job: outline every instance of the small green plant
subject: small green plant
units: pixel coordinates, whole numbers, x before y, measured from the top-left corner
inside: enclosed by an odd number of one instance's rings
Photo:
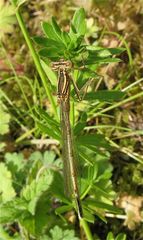
[[[13,236],[9,239],[17,239],[21,236],[22,239],[47,239],[60,239],[60,235],[70,240],[70,236],[76,239],[79,237],[74,236],[73,230],[69,229],[69,225],[63,221],[63,214],[73,209],[72,208],[72,204],[65,196],[63,188],[63,180],[59,172],[62,168],[62,159],[57,157],[53,151],[47,151],[42,154],[38,151],[33,153],[26,159],[22,153],[6,153],[5,158],[5,163],[1,163],[1,172],[0,179],[3,184],[0,189],[1,193],[0,205],[1,209],[0,222],[4,225],[4,229],[0,231],[0,237],[1,237],[9,233]],[[94,222],[95,218],[93,214],[97,214],[102,220],[106,222],[104,215],[104,211],[117,213],[121,212],[117,208],[113,207],[111,203],[115,193],[113,192],[112,185],[110,180],[112,168],[108,161],[109,153],[107,153],[107,157],[100,155],[101,154],[95,155],[96,160],[96,167],[90,169],[90,175],[88,181],[86,174],[82,180],[88,186],[92,184],[90,192],[95,192],[95,196],[99,196],[103,199],[100,202],[98,197],[92,200],[87,197],[84,204],[86,208],[85,214],[90,222]],[[11,228],[7,228],[5,224],[9,222],[9,227],[15,222],[18,223],[18,227],[20,228],[20,233],[17,232],[15,228]],[[55,209],[51,207],[54,204],[53,199],[57,199],[56,202],[61,205]],[[54,235],[55,231],[57,232],[57,236]],[[62,216],[57,219],[57,215]],[[60,204],[61,200],[64,204]],[[94,174],[94,180],[92,179]]]

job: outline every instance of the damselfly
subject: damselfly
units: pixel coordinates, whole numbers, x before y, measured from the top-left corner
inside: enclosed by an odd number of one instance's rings
[[[58,71],[58,93],[57,91],[58,102],[60,106],[60,119],[61,123],[62,143],[62,151],[64,170],[64,174],[65,178],[64,180],[66,185],[66,192],[68,195],[68,197],[72,197],[75,204],[76,209],[78,216],[79,219],[83,218],[82,217],[82,210],[79,192],[76,168],[76,156],[75,152],[74,147],[72,132],[70,121],[70,85],[71,79],[69,73],[70,68],[71,69],[72,65],[70,61],[65,61],[61,60],[61,61],[53,63],[52,68],[56,71]],[[77,94],[79,93],[76,90]]]

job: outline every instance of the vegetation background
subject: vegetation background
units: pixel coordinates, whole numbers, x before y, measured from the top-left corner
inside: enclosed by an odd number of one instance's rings
[[[119,55],[123,62],[110,64],[102,67],[99,72],[103,77],[99,84],[98,89],[126,89],[128,98],[142,92],[143,86],[143,0],[91,0],[85,1],[75,0],[40,0],[30,0],[22,9],[22,13],[28,29],[30,36],[42,35],[40,21],[49,21],[52,16],[56,16],[57,21],[66,32],[69,28],[69,23],[75,11],[78,7],[84,7],[86,12],[86,16],[88,31],[86,38],[86,42],[92,44],[98,44],[105,47],[124,47],[126,51]],[[0,83],[1,87],[0,94],[0,153],[1,163],[5,162],[16,161],[20,159],[29,159],[32,154],[38,154],[47,152],[47,150],[52,154],[59,156],[59,146],[57,141],[53,139],[47,139],[44,134],[41,135],[35,128],[35,124],[31,114],[32,106],[40,102],[41,106],[45,108],[50,108],[49,102],[45,95],[43,86],[41,84],[29,51],[15,17],[13,8],[9,5],[9,1],[0,0]],[[125,220],[114,216],[108,216],[107,225],[99,219],[95,223],[92,230],[103,240],[110,230],[116,235],[120,232],[125,232],[128,240],[143,240],[143,234],[142,226],[143,218],[143,167],[142,169],[143,160],[143,97],[141,96],[125,103],[111,110],[109,115],[94,117],[92,115],[88,123],[89,127],[100,125],[105,136],[116,144],[116,151],[111,152],[110,161],[113,167],[112,178],[113,187],[118,196],[115,204],[124,209]],[[12,235],[16,228],[14,223],[11,227],[7,226],[6,229]],[[5,175],[0,174],[0,180],[5,183]],[[5,188],[5,184],[3,184],[1,192]],[[17,169],[23,166],[17,164]]]

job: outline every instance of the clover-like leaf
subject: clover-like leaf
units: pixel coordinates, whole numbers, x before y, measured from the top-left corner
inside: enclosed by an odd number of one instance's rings
[[[0,163],[0,202],[4,203],[8,201],[9,201],[14,198],[16,194],[14,189],[12,185],[12,176],[10,170],[9,172],[5,164],[4,163]]]
[[[53,180],[53,176],[52,173],[45,170],[43,174],[37,180],[33,180],[30,184],[25,187],[22,192],[22,196],[28,203],[28,210],[33,214],[35,213],[35,209],[37,202],[42,194],[49,189]]]
[[[75,240],[79,240],[79,238],[75,237],[75,234],[73,230],[67,230],[69,229],[64,230],[59,227],[60,226],[55,226],[54,228],[50,230],[51,240],[62,240],[60,239],[64,240],[68,240],[70,239]]]

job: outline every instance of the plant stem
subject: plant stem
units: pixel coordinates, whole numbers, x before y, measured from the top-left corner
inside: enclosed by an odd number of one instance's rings
[[[47,78],[41,65],[40,60],[36,52],[32,43],[32,41],[27,30],[26,26],[24,22],[21,14],[18,8],[15,8],[15,9],[17,20],[18,22],[25,39],[26,42],[28,46],[30,51],[36,67],[43,84],[44,87],[48,98],[53,108],[53,109],[56,119],[58,118],[56,105],[50,90],[50,86],[48,86],[48,83]],[[14,1],[12,1],[14,7],[16,7],[14,3]]]
[[[87,240],[93,240],[93,236],[92,235],[89,227],[87,221],[83,218],[80,219],[80,224],[82,228],[83,228],[87,238]]]
[[[18,223],[20,230],[20,234],[22,238],[22,240],[30,240],[30,238],[29,238],[27,230],[22,226],[20,222],[18,222]]]
[[[138,79],[136,82],[134,82],[121,90],[124,91],[124,92],[128,90],[136,85],[137,85],[141,82],[143,81],[143,78]]]

